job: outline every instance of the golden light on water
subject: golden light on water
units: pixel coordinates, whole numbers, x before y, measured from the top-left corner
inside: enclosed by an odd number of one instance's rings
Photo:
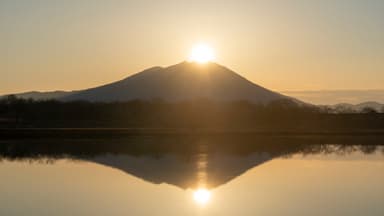
[[[211,198],[211,192],[209,190],[202,188],[201,188],[194,191],[193,196],[193,197],[196,203],[203,205],[209,202]]]
[[[189,57],[189,61],[196,62],[202,64],[213,61],[215,58],[215,54],[213,48],[207,44],[201,43],[196,45],[195,45],[192,50]]]

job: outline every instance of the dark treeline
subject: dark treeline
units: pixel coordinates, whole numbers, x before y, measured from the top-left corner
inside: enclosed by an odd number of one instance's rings
[[[89,158],[104,155],[117,154],[121,154],[133,156],[146,156],[156,158],[169,155],[179,155],[182,160],[189,158],[188,160],[199,159],[193,156],[203,153],[212,156],[220,154],[239,156],[248,156],[257,153],[267,153],[273,157],[288,157],[294,154],[310,155],[313,154],[321,154],[325,155],[330,154],[346,155],[355,152],[361,152],[365,154],[370,154],[381,151],[384,155],[384,149],[383,136],[372,137],[362,136],[356,138],[346,137],[334,137],[330,136],[322,137],[276,137],[270,136],[260,137],[244,137],[218,136],[214,137],[162,136],[142,136],[140,137],[126,137],[122,139],[94,139],[88,140],[44,139],[8,141],[0,141],[0,159],[15,160],[32,159]],[[343,143],[341,144],[325,144],[323,143]]]
[[[57,127],[80,128],[84,127],[91,128],[105,127],[116,128],[193,128],[248,130],[317,131],[342,130],[356,131],[363,130],[384,130],[384,114],[375,112],[349,113],[336,113],[332,110],[313,106],[299,105],[287,100],[276,101],[267,105],[253,104],[245,101],[231,102],[215,102],[207,100],[198,100],[185,102],[169,103],[160,100],[144,101],[139,100],[126,102],[96,103],[82,101],[62,102],[53,100],[39,101],[20,99],[12,96],[0,100],[0,127],[6,128],[27,127]]]

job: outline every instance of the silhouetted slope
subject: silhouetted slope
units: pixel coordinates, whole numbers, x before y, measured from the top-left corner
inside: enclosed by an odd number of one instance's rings
[[[143,100],[161,99],[167,101],[180,101],[194,99],[209,99],[221,101],[230,101],[245,100],[257,103],[267,103],[276,100],[290,98],[271,91],[253,83],[232,71],[224,67],[214,63],[200,64],[187,62],[183,62],[166,68],[158,67],[154,67],[143,71],[120,81],[99,87],[89,89],[61,98],[65,101],[82,100],[103,102],[120,101],[126,101],[138,99]]]

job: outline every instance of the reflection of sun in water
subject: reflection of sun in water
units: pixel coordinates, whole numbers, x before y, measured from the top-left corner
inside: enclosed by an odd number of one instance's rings
[[[189,61],[196,62],[202,64],[209,62],[214,60],[215,58],[214,50],[209,45],[201,43],[194,46],[191,52],[189,59]]]
[[[199,204],[205,204],[210,200],[211,196],[211,192],[206,189],[200,188],[201,189],[197,189],[193,194],[193,197],[196,203],[197,202]]]

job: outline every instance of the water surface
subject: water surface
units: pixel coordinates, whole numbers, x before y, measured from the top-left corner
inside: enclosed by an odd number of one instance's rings
[[[312,141],[304,140],[271,139],[251,140],[203,139],[165,138],[147,137],[124,140],[84,140],[80,141],[66,140],[40,140],[4,141],[0,143],[0,215],[159,215],[232,215],[268,215],[272,216],[289,215],[336,215],[340,216],[363,215],[384,216],[384,146],[371,141],[342,144],[322,144],[323,140]]]

